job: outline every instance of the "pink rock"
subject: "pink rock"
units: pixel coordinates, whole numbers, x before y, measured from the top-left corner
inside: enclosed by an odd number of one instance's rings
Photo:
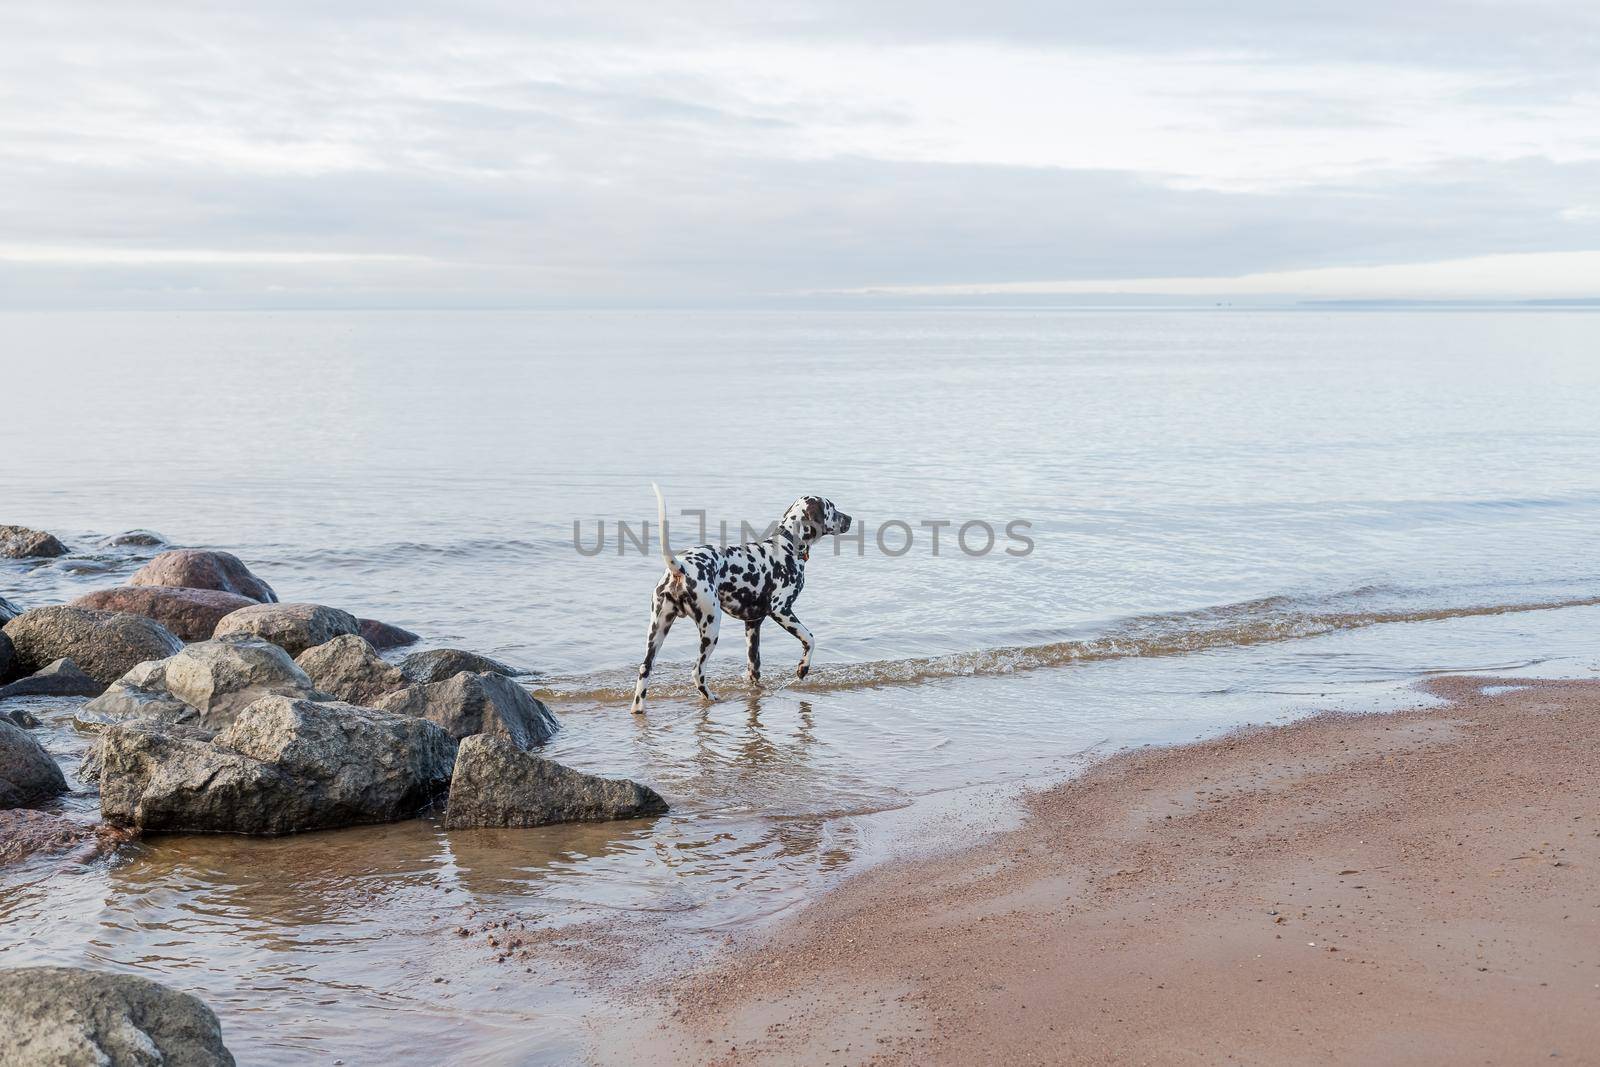
[[[128,586],[91,592],[70,602],[74,606],[129,613],[154,619],[184,641],[198,641],[210,638],[219,620],[227,614],[258,602],[248,597],[217,589],[152,585],[148,586]]]
[[[233,593],[260,603],[277,602],[277,596],[269,585],[252,574],[239,558],[228,552],[210,550],[178,549],[159,554],[127,580],[129,586],[166,586],[216,590]]]
[[[322,605],[306,603],[248,605],[229,614],[219,621],[213,635],[216,639],[238,633],[254,635],[279,646],[293,656],[340,636],[359,634],[359,629],[355,617],[344,611]]]

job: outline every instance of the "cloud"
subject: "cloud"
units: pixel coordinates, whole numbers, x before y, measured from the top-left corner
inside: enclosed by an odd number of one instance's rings
[[[1028,282],[1019,284],[904,287],[858,291],[848,295],[913,296],[1129,295],[1258,297],[1287,295],[1305,298],[1436,300],[1562,298],[1594,299],[1593,285],[1580,280],[1600,277],[1600,251],[1494,255],[1433,262],[1278,271],[1229,276],[1158,277]]]
[[[1002,0],[977,6],[960,0],[903,0],[869,3],[833,0],[802,5],[786,20],[776,20],[777,33],[801,31],[824,37],[868,33],[881,42],[914,39],[988,39],[1027,44],[1086,45],[1122,51],[1160,52],[1205,50],[1247,52],[1284,61],[1336,59],[1435,67],[1499,68],[1559,64],[1583,67],[1600,57],[1600,11],[1591,4],[1566,0],[1411,0],[1405,4],[1378,0],[1349,0],[1340,4],[1287,4],[1270,0],[1144,0],[1138,3],[1108,4],[1074,0],[1042,6],[1025,0]]]
[[[422,257],[402,255],[362,253],[272,251],[233,251],[214,249],[193,249],[72,246],[37,246],[0,244],[0,262],[27,264],[118,265],[144,266],[174,264],[214,265],[219,264],[298,265],[355,262],[399,262],[420,261]]]
[[[747,302],[812,291],[1255,275],[1600,249],[1600,84],[1596,9],[1584,3],[1357,3],[1326,11],[1260,3],[994,4],[609,5],[464,3],[450,11],[415,3],[321,5],[293,0],[277,5],[176,4],[149,11],[69,3],[7,10],[0,29],[14,45],[0,59],[0,303],[7,305],[561,304]]]
[[[124,246],[52,247],[49,262],[81,268],[61,278],[99,290],[121,285],[119,304],[152,292],[212,293],[224,304],[244,299],[258,285],[283,302],[372,301],[377,293],[447,303],[643,303],[741,300],[813,290],[1214,275],[1458,258],[1475,254],[1600,248],[1600,218],[1555,209],[1600,186],[1600,165],[1520,164],[1448,169],[1442,174],[1263,195],[1176,189],[1127,173],[848,159],[683,166],[664,184],[643,164],[601,188],[569,175],[530,185],[512,178],[464,185],[449,177],[359,173],[240,181],[223,174],[189,188],[195,198],[188,236],[212,254],[166,247],[163,181],[153,175],[103,206],[104,218],[81,215],[76,228],[85,241],[123,219]],[[96,264],[114,268],[103,285],[86,272]],[[133,219],[151,220],[143,233],[128,228]],[[235,251],[243,242],[272,251]],[[321,245],[346,251],[307,252]]]

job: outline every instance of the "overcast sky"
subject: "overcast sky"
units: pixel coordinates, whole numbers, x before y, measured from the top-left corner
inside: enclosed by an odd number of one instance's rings
[[[1329,297],[1555,297],[1600,295],[1600,2],[1426,0],[1077,2],[797,0],[789,4],[461,2],[55,3],[0,4],[0,303],[9,306],[450,306],[749,303],[835,293],[1285,293]]]

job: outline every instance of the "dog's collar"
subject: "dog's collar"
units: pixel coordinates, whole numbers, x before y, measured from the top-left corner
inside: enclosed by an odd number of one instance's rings
[[[802,562],[807,562],[809,558],[809,544],[785,526],[778,531],[793,544]]]

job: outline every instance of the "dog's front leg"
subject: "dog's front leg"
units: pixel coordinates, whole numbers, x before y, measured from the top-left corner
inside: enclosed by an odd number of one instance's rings
[[[747,667],[747,680],[753,685],[758,684],[760,679],[760,632],[763,619],[746,622]]]
[[[803,649],[801,659],[796,669],[796,678],[803,680],[809,671],[811,657],[814,646],[813,636],[809,629],[788,611],[773,611],[771,616],[777,624],[800,641]]]

